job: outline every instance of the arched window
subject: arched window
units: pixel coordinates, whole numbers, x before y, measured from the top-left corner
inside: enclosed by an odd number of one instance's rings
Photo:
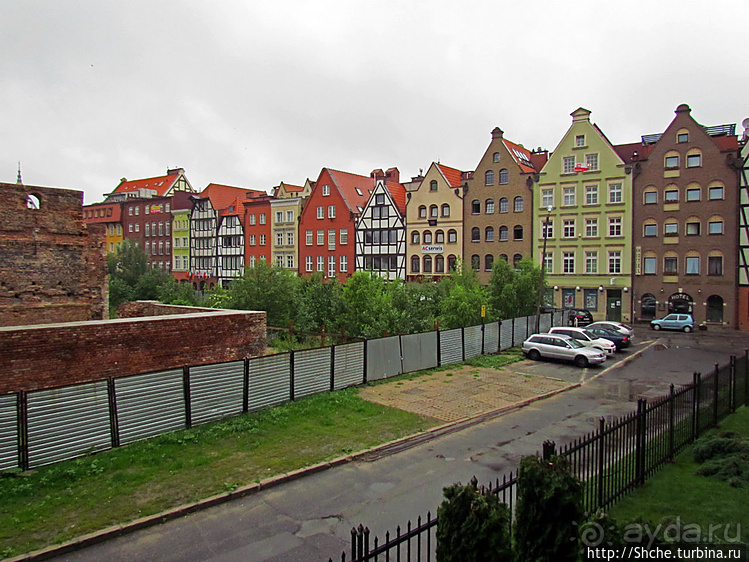
[[[426,273],[431,273],[432,271],[432,260],[431,256],[426,255],[428,256],[424,256],[423,261],[423,272]]]
[[[32,209],[36,210],[40,209],[41,203],[39,197],[36,195],[30,193],[26,195],[26,205],[28,209]]]
[[[509,240],[508,239],[508,227],[506,226],[501,226],[499,229],[499,240],[500,242]]]
[[[435,273],[444,273],[444,267],[445,263],[444,256],[438,254],[435,258]]]
[[[448,243],[457,243],[457,231],[451,228],[448,232]]]
[[[518,265],[518,264],[522,259],[522,255],[520,254],[514,254],[513,259],[513,265],[516,269]]]
[[[423,240],[425,245],[428,244],[432,244],[433,242],[432,232],[428,230],[425,230],[423,234]]]
[[[509,200],[504,197],[499,199],[499,213],[507,213],[509,210]]]
[[[437,205],[431,205],[429,208],[429,218],[435,219],[438,218],[438,209]]]
[[[414,244],[420,244],[420,233],[417,231],[413,231],[412,234],[411,239],[411,243]]]
[[[487,226],[485,230],[485,242],[493,242],[494,240],[494,228],[490,226]]]
[[[480,208],[481,204],[479,200],[475,199],[474,201],[473,199],[471,206],[471,210],[472,214],[480,214]]]
[[[500,254],[500,259],[505,260],[503,261],[508,262],[508,255],[506,254]]]
[[[422,205],[418,207],[418,217],[421,219],[426,219],[427,217],[427,211],[426,206]]]
[[[493,255],[489,254],[485,255],[484,263],[484,267],[485,271],[491,271],[493,266],[493,259],[494,261]]]
[[[494,185],[494,171],[492,170],[487,170],[485,173],[485,185],[488,186]]]
[[[507,184],[509,181],[509,171],[506,169],[501,169],[499,173],[499,184]]]
[[[451,254],[448,257],[447,261],[448,271],[449,272],[455,271],[457,263],[457,258],[455,255]]]
[[[514,212],[522,212],[524,208],[524,201],[523,197],[519,196],[514,198]]]
[[[471,242],[480,242],[480,229],[477,227],[473,227],[471,231]]]
[[[706,320],[709,322],[718,322],[722,323],[723,321],[724,302],[721,296],[716,295],[712,295],[707,298],[707,313]]]
[[[650,319],[654,319],[656,314],[656,299],[654,295],[650,293],[645,293],[641,299],[641,319],[646,320]]]
[[[473,254],[471,258],[471,263],[472,269],[476,270],[477,272],[480,268],[480,256],[476,254]]]
[[[670,151],[665,154],[664,160],[664,168],[669,169],[675,169],[679,168],[679,153],[675,151]]]
[[[514,235],[513,239],[516,241],[523,240],[523,227],[520,225],[516,225],[513,230],[513,235]]]
[[[444,218],[450,217],[450,206],[447,204],[443,204],[441,208],[441,216]]]
[[[435,233],[435,243],[438,244],[443,244],[445,240],[444,231],[442,230],[437,230]]]
[[[495,152],[494,154],[493,152],[493,163],[499,163],[500,161],[500,154],[499,152]]]
[[[415,255],[411,257],[411,269],[412,273],[419,273],[420,271],[420,260],[419,256]]]
[[[490,198],[485,201],[485,213],[488,214],[493,214],[494,212],[494,200]]]

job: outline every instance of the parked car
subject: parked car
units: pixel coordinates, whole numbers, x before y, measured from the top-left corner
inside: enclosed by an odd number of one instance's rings
[[[602,338],[611,341],[615,346],[618,351],[631,345],[631,336],[594,326],[595,323],[590,325],[586,326],[585,330],[598,338]]]
[[[665,329],[676,330],[680,330],[686,332],[691,332],[694,328],[694,322],[692,316],[688,314],[672,313],[661,319],[656,319],[651,321],[651,328],[655,330]]]
[[[593,322],[593,318],[591,312],[586,309],[568,309],[570,314],[569,319],[569,326],[584,326],[589,324]]]
[[[522,345],[522,351],[529,359],[538,360],[543,358],[570,361],[580,367],[585,367],[591,364],[600,364],[606,361],[606,354],[598,349],[582,345],[578,340],[559,334],[534,334],[524,341]]]
[[[616,347],[614,343],[607,339],[600,338],[589,332],[585,328],[573,327],[554,327],[549,330],[549,333],[552,333],[565,335],[577,340],[586,347],[594,347],[599,349],[608,354],[612,354],[616,351]]]
[[[630,336],[630,341],[634,335],[634,329],[630,326],[619,322],[611,321],[598,321],[591,324],[585,327],[589,329],[594,327],[612,331],[618,333],[629,336]]]

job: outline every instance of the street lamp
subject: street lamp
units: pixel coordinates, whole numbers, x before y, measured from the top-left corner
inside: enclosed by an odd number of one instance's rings
[[[540,320],[542,303],[544,288],[545,258],[547,243],[548,227],[550,215],[554,207],[550,205],[547,208],[547,214],[543,223],[543,243],[541,257],[541,270],[538,293],[537,304],[536,327],[536,333],[540,333]]]

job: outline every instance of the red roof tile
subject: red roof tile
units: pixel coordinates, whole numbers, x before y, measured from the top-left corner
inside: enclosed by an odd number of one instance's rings
[[[245,200],[263,197],[268,195],[265,191],[255,190],[211,183],[197,196],[201,198],[209,198],[214,209],[221,210],[226,209],[237,199]]]
[[[359,207],[363,208],[369,199],[370,193],[374,188],[376,182],[373,178],[326,168],[332,180],[339,190],[350,211],[359,215]]]
[[[549,155],[548,151],[544,151],[540,152],[531,152],[531,161],[536,171],[540,171],[546,163],[548,161]]]
[[[452,187],[460,187],[462,178],[462,171],[437,163],[437,167],[438,167],[448,183]]]
[[[645,145],[640,142],[627,144],[617,145],[613,147],[616,152],[626,165],[627,164],[640,159],[645,159],[656,145],[650,144]]]
[[[147,189],[155,191],[157,195],[161,196],[165,195],[168,191],[179,178],[179,175],[166,175],[162,176],[135,180],[123,180],[114,191],[114,193],[123,193],[136,192],[141,189]]]
[[[406,212],[406,191],[405,187],[401,184],[388,183],[386,186],[388,189],[395,204],[402,215],[405,216]]]
[[[503,142],[507,150],[518,165],[523,173],[533,173],[539,171],[533,165],[532,152],[519,145],[503,138]]]

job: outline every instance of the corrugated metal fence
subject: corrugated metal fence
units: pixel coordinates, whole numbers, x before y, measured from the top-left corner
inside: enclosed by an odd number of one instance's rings
[[[386,337],[339,345],[291,352],[217,364],[194,366],[117,378],[47,390],[0,395],[0,471],[15,468],[27,469],[49,464],[234,415],[276,405],[309,395],[331,391],[402,374],[459,362],[484,354],[493,353],[518,345],[534,331],[536,317],[532,316],[507,321],[444,331]],[[542,314],[541,329],[563,324],[563,313]]]

